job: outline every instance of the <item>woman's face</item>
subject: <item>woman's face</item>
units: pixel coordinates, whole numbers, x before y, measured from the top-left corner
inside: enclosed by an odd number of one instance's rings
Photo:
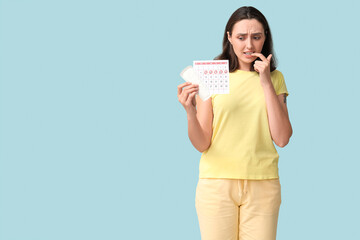
[[[252,62],[258,57],[249,55],[255,52],[256,53],[261,53],[265,40],[265,35],[264,30],[262,24],[258,20],[254,19],[245,19],[237,22],[233,27],[231,37],[229,32],[227,32],[228,36],[228,39],[232,45],[235,53],[239,61],[239,69],[242,70],[249,71],[253,70]]]

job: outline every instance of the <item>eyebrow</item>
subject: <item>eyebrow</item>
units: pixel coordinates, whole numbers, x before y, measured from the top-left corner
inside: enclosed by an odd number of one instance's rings
[[[240,36],[249,35],[246,33],[240,33],[236,34],[236,36]],[[258,33],[253,33],[250,35],[261,35],[264,33],[260,32],[256,32]]]

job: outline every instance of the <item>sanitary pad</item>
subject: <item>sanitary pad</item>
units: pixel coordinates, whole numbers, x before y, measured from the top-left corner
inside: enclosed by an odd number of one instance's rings
[[[194,84],[198,84],[199,86],[199,90],[198,94],[200,98],[204,101],[206,100],[211,96],[210,91],[206,85],[200,80],[197,74],[194,70],[192,66],[187,66],[180,74],[180,75],[186,82],[190,82]]]

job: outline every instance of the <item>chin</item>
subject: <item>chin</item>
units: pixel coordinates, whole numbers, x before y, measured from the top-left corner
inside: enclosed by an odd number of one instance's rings
[[[248,64],[253,62],[257,59],[255,58],[253,59],[241,59],[241,61]]]

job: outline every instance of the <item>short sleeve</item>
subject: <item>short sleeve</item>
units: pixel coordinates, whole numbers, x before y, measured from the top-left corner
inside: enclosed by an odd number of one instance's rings
[[[278,70],[274,70],[271,74],[271,79],[275,90],[277,95],[284,93],[285,93],[287,97],[289,95],[284,78],[283,74],[279,71]]]

